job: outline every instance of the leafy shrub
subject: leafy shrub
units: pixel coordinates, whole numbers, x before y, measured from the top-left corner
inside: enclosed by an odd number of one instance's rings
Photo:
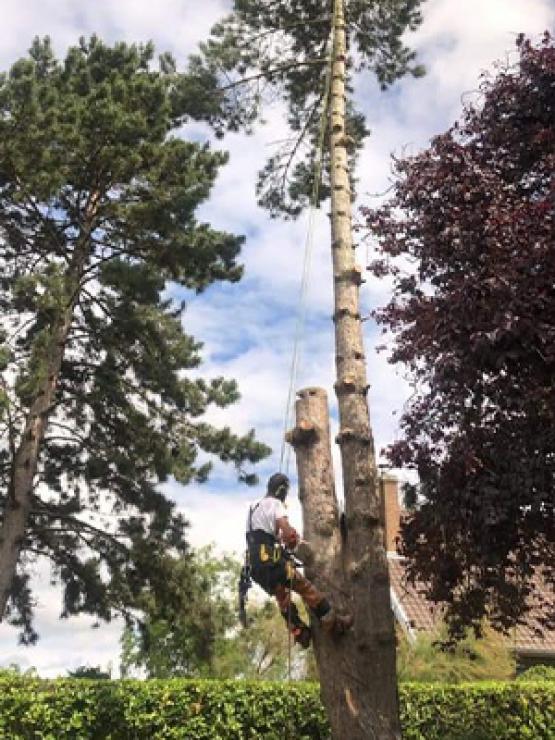
[[[329,732],[316,684],[300,682],[286,683],[193,680],[99,681],[61,679],[51,681],[14,676],[0,679],[0,737],[15,740],[168,740],[327,740]],[[548,682],[526,683],[490,682],[455,686],[443,685],[403,684],[400,690],[405,740],[549,740],[555,737],[555,686]]]
[[[402,708],[403,740],[555,740],[555,687],[547,682],[520,684],[513,682],[492,682],[452,685],[436,684],[403,684],[400,690]]]
[[[535,665],[522,672],[518,677],[518,680],[533,681],[555,681],[555,666],[545,665]]]

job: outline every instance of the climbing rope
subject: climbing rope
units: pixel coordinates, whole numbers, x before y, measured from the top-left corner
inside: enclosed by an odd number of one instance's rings
[[[293,578],[292,573],[290,570],[289,579],[289,590],[288,613],[288,626],[287,624],[288,632],[288,681],[291,681],[292,665],[292,633],[291,629],[292,625],[291,613],[292,605],[292,582]]]
[[[328,44],[328,57],[329,61],[326,72],[325,85],[319,127],[319,132],[314,161],[314,174],[304,251],[302,276],[300,285],[292,357],[289,376],[289,383],[284,418],[279,470],[287,475],[289,471],[291,452],[291,446],[286,443],[285,436],[292,423],[294,406],[294,399],[301,354],[301,341],[304,328],[306,313],[306,301],[308,290],[311,262],[314,240],[314,229],[315,217],[318,206],[323,162],[324,145],[331,88],[331,76],[333,60],[331,50],[331,32]]]

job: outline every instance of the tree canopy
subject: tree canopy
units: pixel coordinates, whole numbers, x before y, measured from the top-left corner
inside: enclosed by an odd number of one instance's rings
[[[396,162],[395,194],[385,207],[367,212],[368,222],[377,237],[381,254],[374,264],[374,273],[392,275],[395,295],[376,316],[394,335],[391,362],[404,364],[410,372],[415,386],[400,421],[401,436],[388,450],[393,465],[417,470],[419,505],[403,526],[402,552],[410,559],[410,573],[428,585],[430,598],[448,603],[451,629],[460,633],[465,623],[477,624],[485,616],[499,626],[509,627],[532,605],[541,606],[544,620],[554,622],[555,605],[546,598],[536,605],[541,581],[552,585],[555,579],[555,383],[555,241],[552,176],[555,160],[555,51],[552,38],[547,34],[538,45],[520,36],[516,62],[498,65],[496,76],[483,75],[478,103],[466,107],[462,121],[434,139],[427,151]]]
[[[213,455],[236,465],[243,480],[253,481],[247,466],[270,452],[252,433],[238,437],[228,428],[215,428],[202,418],[210,405],[226,406],[240,397],[234,380],[199,378],[202,345],[182,329],[184,304],[171,299],[170,283],[198,293],[217,280],[238,281],[243,270],[237,261],[243,238],[217,230],[197,220],[195,210],[206,198],[227,155],[178,137],[178,128],[199,110],[199,100],[190,98],[200,82],[176,72],[172,58],[163,54],[156,69],[153,47],[121,44],[109,47],[94,36],[69,49],[64,61],[55,59],[48,39],[34,41],[29,53],[0,78],[0,364],[0,544],[3,548],[2,581],[9,588],[8,616],[28,641],[37,638],[32,627],[33,600],[29,588],[29,571],[40,555],[51,561],[54,579],[63,585],[62,617],[85,611],[107,620],[116,612],[127,611],[147,583],[150,589],[166,589],[166,552],[186,556],[185,520],[158,485],[172,477],[184,484],[208,479]]]
[[[201,47],[199,54],[191,58],[190,73],[217,85],[205,117],[221,132],[249,127],[263,116],[264,107],[277,101],[285,105],[290,133],[260,171],[257,189],[260,203],[274,216],[295,217],[307,206],[313,193],[314,167],[313,162],[320,137],[322,109],[326,100],[330,66],[333,0],[286,0],[280,3],[269,0],[234,0],[233,12],[213,27],[210,37]],[[419,7],[422,0],[394,0],[387,2],[369,2],[365,0],[346,0],[345,19],[348,28],[350,74],[367,70],[372,71],[383,89],[408,72],[418,77],[423,74],[423,67],[415,63],[415,53],[404,44],[402,38],[406,30],[415,30],[421,22]],[[349,98],[346,127],[352,165],[368,134],[363,115]],[[318,199],[325,200],[330,194],[329,167],[329,146],[324,146],[323,180]],[[329,121],[325,120],[324,138],[329,138]]]

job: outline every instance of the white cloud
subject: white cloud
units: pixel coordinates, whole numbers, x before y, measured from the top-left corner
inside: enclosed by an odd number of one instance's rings
[[[0,666],[7,666],[14,663],[18,665],[24,670],[35,667],[43,677],[67,676],[67,672],[83,665],[100,666],[104,669],[112,668],[115,674],[119,668],[119,639],[123,626],[121,620],[117,619],[109,624],[102,624],[98,629],[94,629],[95,620],[90,617],[74,617],[67,619],[59,619],[62,608],[60,591],[50,585],[50,565],[43,561],[34,566],[33,590],[36,603],[35,611],[36,619],[35,625],[40,635],[40,640],[36,645],[30,647],[18,645],[18,630],[4,623],[0,623]]]
[[[62,54],[68,45],[74,44],[80,35],[89,36],[95,33],[106,41],[146,42],[153,39],[159,52],[171,51],[179,61],[184,61],[200,40],[206,36],[213,23],[224,14],[229,5],[225,0],[204,0],[201,12],[187,0],[120,0],[113,2],[105,0],[2,0],[2,22],[0,26],[0,62],[4,65],[24,54],[34,36],[50,35],[57,53]]]
[[[306,218],[294,223],[271,222],[256,205],[254,182],[257,171],[284,130],[278,107],[268,115],[269,124],[249,138],[233,135],[217,145],[230,150],[230,163],[221,173],[210,201],[202,208],[201,217],[216,226],[249,236],[243,252],[246,279],[235,286],[217,287],[191,299],[184,320],[185,329],[205,342],[203,374],[236,377],[243,397],[237,406],[211,412],[210,419],[242,431],[254,426],[261,438],[273,446],[277,455],[260,468],[265,476],[277,465],[290,364],[302,251],[306,237]],[[357,86],[357,96],[373,131],[359,164],[360,202],[369,202],[369,194],[383,191],[390,182],[390,154],[425,146],[430,137],[448,127],[461,112],[461,95],[477,88],[480,73],[513,49],[516,34],[522,31],[536,36],[553,25],[554,9],[550,0],[468,0],[464,4],[445,0],[429,0],[423,6],[425,23],[409,42],[416,46],[429,72],[422,80],[404,79],[384,95],[370,81]],[[80,36],[97,32],[104,40],[154,41],[159,51],[171,50],[181,62],[230,3],[223,0],[205,0],[200,7],[185,0],[122,0],[118,3],[102,0],[3,0],[0,30],[0,64],[3,69],[25,52],[34,35],[50,34],[59,55]],[[82,663],[106,665],[110,659],[117,663],[119,623],[101,627],[101,631],[91,631],[88,618],[59,621],[59,595],[49,588],[46,574],[37,579],[40,604],[36,621],[42,639],[35,648],[18,648],[15,630],[0,624],[1,661],[38,666],[42,675],[58,675]],[[242,550],[246,502],[257,494],[234,485],[233,471],[218,469],[213,481],[203,486],[169,486],[168,490],[191,523],[191,543],[196,546],[214,541],[220,550]],[[325,386],[333,403],[333,334],[328,224],[324,213],[316,221],[313,264],[300,384]],[[408,384],[371,347],[380,341],[375,328],[367,322],[366,331],[371,412],[378,451],[398,434],[395,409],[399,410],[408,394]],[[386,300],[387,284],[371,281],[362,291],[364,311]],[[291,507],[292,520],[299,521],[298,503]],[[358,260],[365,263],[365,247],[359,248]],[[203,128],[195,127],[195,135],[202,135]]]

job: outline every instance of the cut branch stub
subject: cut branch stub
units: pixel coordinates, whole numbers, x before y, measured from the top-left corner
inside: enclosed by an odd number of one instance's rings
[[[347,374],[344,378],[338,381],[333,385],[337,395],[344,393],[355,393],[357,390],[357,384],[355,376],[351,374]]]
[[[343,281],[351,283],[359,286],[365,281],[362,277],[362,270],[360,266],[356,265],[340,273],[336,273],[334,276],[335,282]]]
[[[368,431],[361,432],[350,428],[344,428],[336,437],[336,443],[340,445],[344,443],[349,441],[356,440],[369,445],[371,441],[371,437]]]
[[[334,323],[343,318],[348,317],[357,320],[361,318],[359,313],[348,308],[339,308],[333,316]]]
[[[311,422],[304,420],[300,420],[296,427],[286,433],[286,441],[294,447],[313,444],[318,440],[318,432],[315,426]]]

